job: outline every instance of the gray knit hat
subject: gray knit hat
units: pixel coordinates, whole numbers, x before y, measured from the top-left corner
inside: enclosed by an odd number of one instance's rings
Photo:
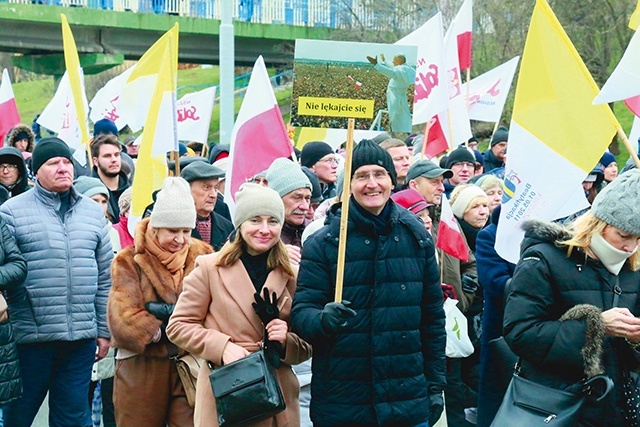
[[[637,212],[637,208],[639,203],[640,189],[640,170],[636,169],[632,169],[622,174],[606,186],[596,197],[592,206],[592,211],[594,216],[619,229],[635,236],[640,236],[640,216]]]
[[[104,195],[109,200],[109,192],[107,188],[100,179],[94,177],[84,176],[79,176],[74,182],[74,187],[77,192],[86,196],[90,198],[95,195],[100,194]]]
[[[264,186],[252,183],[244,183],[236,194],[236,205],[233,220],[233,225],[237,228],[245,221],[256,216],[260,216],[267,215],[276,218],[282,225],[284,221],[284,206],[281,198],[275,190]]]
[[[164,180],[162,188],[158,194],[150,219],[149,225],[154,228],[169,228],[173,229],[186,228],[194,229],[196,221],[196,216],[195,203],[191,193],[189,185],[183,178],[177,177],[168,177]]]
[[[302,171],[300,166],[289,159],[283,158],[276,158],[267,171],[266,176],[268,183],[268,187],[276,191],[282,197],[291,192],[300,188],[307,188],[312,190],[312,186],[306,174]]]

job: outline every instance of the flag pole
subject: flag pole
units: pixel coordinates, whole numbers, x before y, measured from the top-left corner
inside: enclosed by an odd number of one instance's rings
[[[640,169],[640,159],[639,159],[635,149],[632,147],[630,142],[621,127],[618,127],[617,131],[618,135],[622,140],[624,144],[629,152],[630,155],[633,159],[635,163],[636,167]]]
[[[423,144],[421,148],[422,159],[426,159],[426,148],[428,139],[428,135],[430,130],[431,121],[430,119],[426,121],[425,127],[423,140]]]
[[[346,252],[347,229],[348,221],[351,177],[352,159],[355,119],[351,118],[348,121],[346,145],[346,157],[344,167],[344,173],[343,188],[341,197],[342,207],[339,238],[335,295],[335,302],[342,302],[344,271]]]
[[[466,107],[468,112],[469,108],[470,88],[470,67],[466,69],[466,79],[467,87],[466,102]],[[468,140],[464,143],[466,148],[468,148]]]

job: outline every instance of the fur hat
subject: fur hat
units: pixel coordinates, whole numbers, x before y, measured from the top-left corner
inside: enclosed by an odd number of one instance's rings
[[[501,142],[508,142],[508,130],[509,129],[504,126],[500,126],[496,131],[492,137],[490,142],[490,146],[492,147]]]
[[[72,161],[72,154],[70,148],[64,141],[57,137],[48,137],[40,140],[34,149],[32,156],[32,171],[34,175],[37,174],[38,169],[46,162],[50,159],[56,157],[62,157],[66,158],[70,161]]]
[[[131,207],[132,193],[132,187],[128,187],[125,191],[123,191],[118,199],[118,207],[121,215],[125,214],[130,208]]]
[[[636,169],[632,169],[622,174],[606,186],[595,198],[592,207],[592,212],[596,217],[617,228],[635,236],[640,236],[640,216],[636,212],[639,201],[640,175],[640,170]]]
[[[236,194],[236,205],[233,219],[233,223],[236,228],[239,228],[241,224],[247,220],[256,216],[270,216],[276,218],[280,224],[284,224],[284,206],[281,197],[275,190],[258,184],[250,183],[244,183]]]
[[[303,146],[300,156],[300,164],[309,168],[314,166],[320,159],[329,154],[333,154],[334,152],[330,145],[325,142],[321,141],[314,141],[308,143]]]
[[[74,187],[76,191],[90,198],[96,194],[100,194],[104,195],[109,200],[109,192],[107,188],[100,179],[94,177],[84,176],[79,176],[74,182]]]
[[[356,146],[353,151],[352,164],[352,176],[357,170],[359,168],[366,165],[375,165],[383,167],[390,175],[393,185],[395,186],[397,182],[396,172],[394,167],[393,160],[388,152],[371,140],[363,139]]]
[[[289,159],[283,158],[276,158],[268,169],[266,174],[266,178],[268,182],[268,187],[276,191],[282,197],[291,192],[300,188],[307,188],[312,190],[312,186],[306,174],[302,171],[300,166]]]
[[[177,177],[167,177],[163,183],[162,188],[158,194],[150,219],[149,225],[154,228],[168,228],[172,229],[189,228],[194,229],[196,222],[196,214],[195,203],[191,194],[189,185],[183,178]]]

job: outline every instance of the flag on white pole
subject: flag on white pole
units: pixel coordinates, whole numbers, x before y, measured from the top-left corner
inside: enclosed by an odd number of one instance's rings
[[[473,0],[465,0],[454,19],[455,31],[457,39],[458,49],[458,55],[460,70],[466,70],[471,67],[472,59],[472,32],[473,20],[472,16]]]

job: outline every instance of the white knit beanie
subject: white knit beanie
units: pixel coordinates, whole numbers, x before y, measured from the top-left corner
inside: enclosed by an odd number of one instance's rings
[[[157,198],[150,219],[150,226],[154,228],[169,228],[174,229],[187,228],[194,229],[196,221],[196,214],[195,203],[190,191],[190,187],[185,179],[178,177],[167,177],[164,181],[161,191],[157,194]]]
[[[233,220],[233,224],[237,229],[244,222],[249,219],[258,216],[270,216],[276,218],[282,225],[284,221],[284,206],[282,200],[277,192],[273,189],[252,183],[244,183],[236,194],[236,205]]]
[[[300,188],[305,188],[312,189],[311,183],[299,165],[288,159],[284,158],[277,158],[271,165],[267,171],[266,176],[268,183],[268,187],[276,191],[282,197],[291,192]]]
[[[478,197],[482,197],[488,200],[486,193],[479,187],[474,185],[470,185],[465,188],[461,190],[454,202],[452,203],[451,207],[454,214],[457,218],[463,218],[464,214],[472,200]]]

